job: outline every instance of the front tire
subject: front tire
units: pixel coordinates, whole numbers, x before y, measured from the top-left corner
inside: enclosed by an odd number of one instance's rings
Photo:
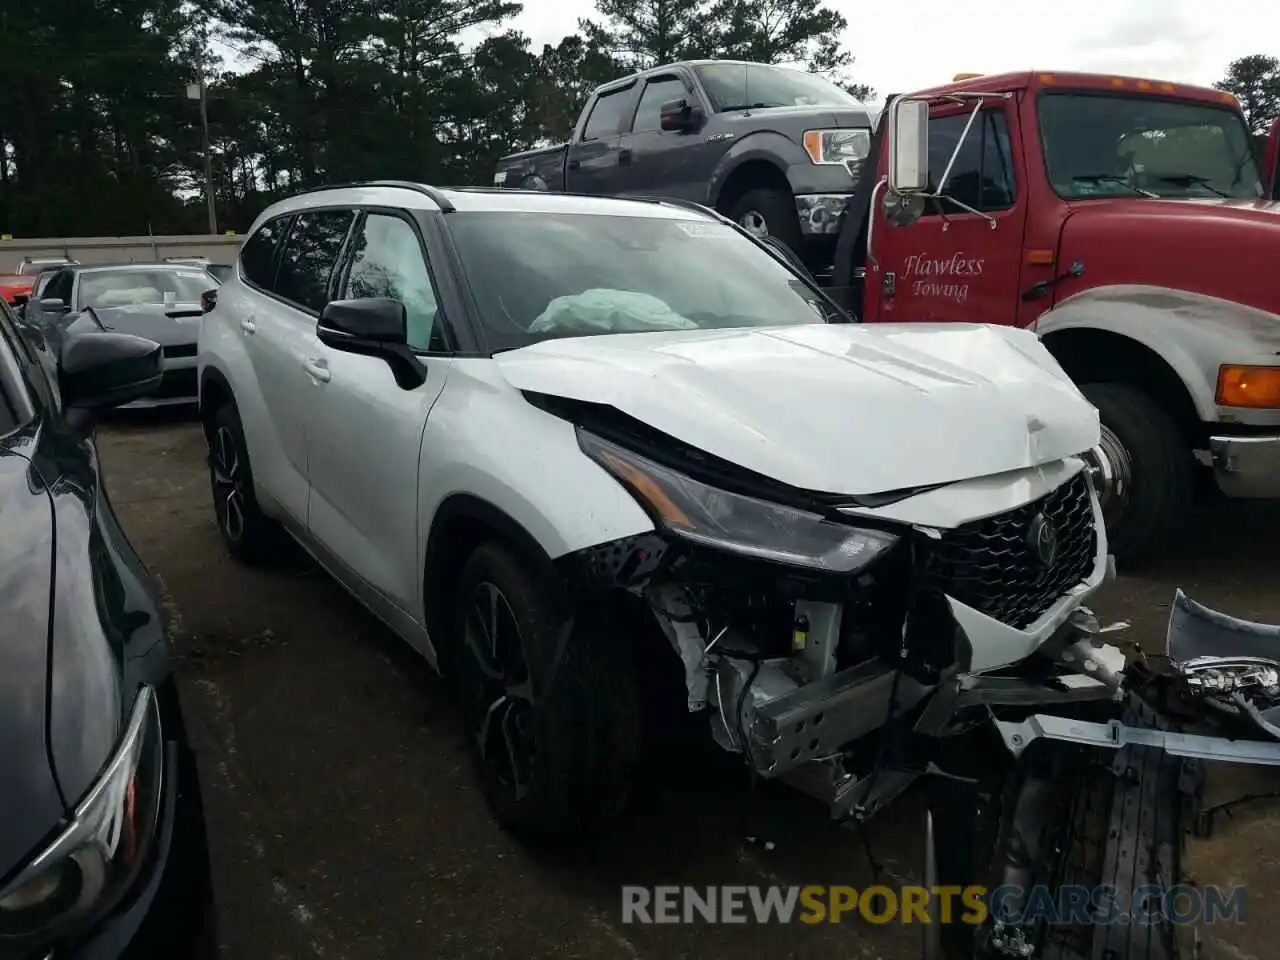
[[[1080,386],[1081,392],[1098,409],[1102,428],[1102,443],[1090,454],[1100,495],[1111,550],[1121,561],[1141,561],[1151,556],[1182,530],[1193,507],[1195,475],[1189,444],[1173,417],[1147,394],[1127,385],[1112,383],[1087,383]]]
[[[795,199],[788,191],[775,189],[762,188],[749,191],[731,205],[727,216],[755,236],[773,236],[783,242],[804,260],[804,243],[795,207]]]
[[[209,448],[208,459],[211,489],[218,528],[228,552],[234,559],[249,565],[258,565],[274,556],[278,541],[279,532],[274,522],[264,515],[256,499],[253,477],[241,423],[235,406],[228,402],[217,408],[208,419],[206,430]]]
[[[478,548],[464,565],[457,593],[453,680],[485,796],[496,818],[514,832],[532,839],[570,839],[586,837],[608,825],[624,808],[640,752],[640,705],[638,684],[626,633],[585,609],[568,616],[558,609],[550,574],[540,574],[503,544],[489,543]]]

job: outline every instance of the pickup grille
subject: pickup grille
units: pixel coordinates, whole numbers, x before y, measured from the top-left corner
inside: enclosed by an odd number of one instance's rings
[[[1035,621],[1066,591],[1083,581],[1093,569],[1097,542],[1089,485],[1083,470],[1061,486],[1040,499],[1009,512],[959,527],[944,534],[941,540],[931,542],[923,569],[925,589],[940,591],[1012,627],[1023,629]],[[1057,534],[1053,561],[1046,565],[1040,560],[1031,539],[1039,515]]]

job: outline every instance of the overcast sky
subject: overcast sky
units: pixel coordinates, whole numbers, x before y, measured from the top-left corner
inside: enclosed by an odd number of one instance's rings
[[[907,92],[950,80],[958,72],[994,73],[1024,69],[1052,69],[1125,74],[1206,85],[1220,79],[1228,62],[1243,55],[1273,52],[1280,34],[1280,5],[1248,0],[1081,0],[1023,3],[1006,0],[829,0],[828,5],[843,13],[850,25],[844,43],[855,56],[854,80],[871,85],[880,94]],[[577,18],[593,13],[593,0],[525,0],[524,12],[514,25],[531,37],[535,51],[575,30]]]

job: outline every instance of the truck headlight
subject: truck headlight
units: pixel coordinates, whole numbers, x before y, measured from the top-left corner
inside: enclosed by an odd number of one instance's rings
[[[803,138],[804,147],[812,162],[816,164],[846,164],[852,161],[860,161],[868,156],[870,145],[870,131],[863,129],[819,129],[805,131]]]
[[[143,686],[134,703],[124,732],[106,767],[57,838],[0,890],[0,942],[32,940],[32,947],[75,932],[78,927],[109,910],[133,882],[154,837],[159,815],[163,760],[163,747],[157,703],[153,689]]]
[[[811,512],[712,487],[601,438],[580,428],[577,435],[582,451],[610,472],[640,503],[663,531],[686,541],[740,555],[832,573],[850,573],[863,568],[895,544],[899,538],[893,533],[838,524]]]

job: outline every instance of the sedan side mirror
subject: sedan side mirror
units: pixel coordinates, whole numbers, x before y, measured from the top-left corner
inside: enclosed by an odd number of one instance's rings
[[[67,331],[59,352],[59,388],[71,423],[82,426],[91,424],[96,416],[108,410],[147,396],[159,388],[163,375],[163,357],[160,345],[153,341],[125,333],[103,331],[88,325],[73,324]]]
[[[316,330],[317,339],[333,350],[384,359],[390,367],[397,383],[402,389],[411,390],[425,382],[427,370],[407,344],[407,315],[403,302],[392,298],[363,298],[332,301],[322,309]]]
[[[672,132],[684,132],[696,129],[700,126],[703,118],[701,109],[695,105],[691,104],[685,99],[681,98],[663,103],[660,108],[660,126],[663,131]]]
[[[69,312],[70,308],[61,298],[51,297],[42,298],[38,301],[41,312],[53,314],[65,313]]]

